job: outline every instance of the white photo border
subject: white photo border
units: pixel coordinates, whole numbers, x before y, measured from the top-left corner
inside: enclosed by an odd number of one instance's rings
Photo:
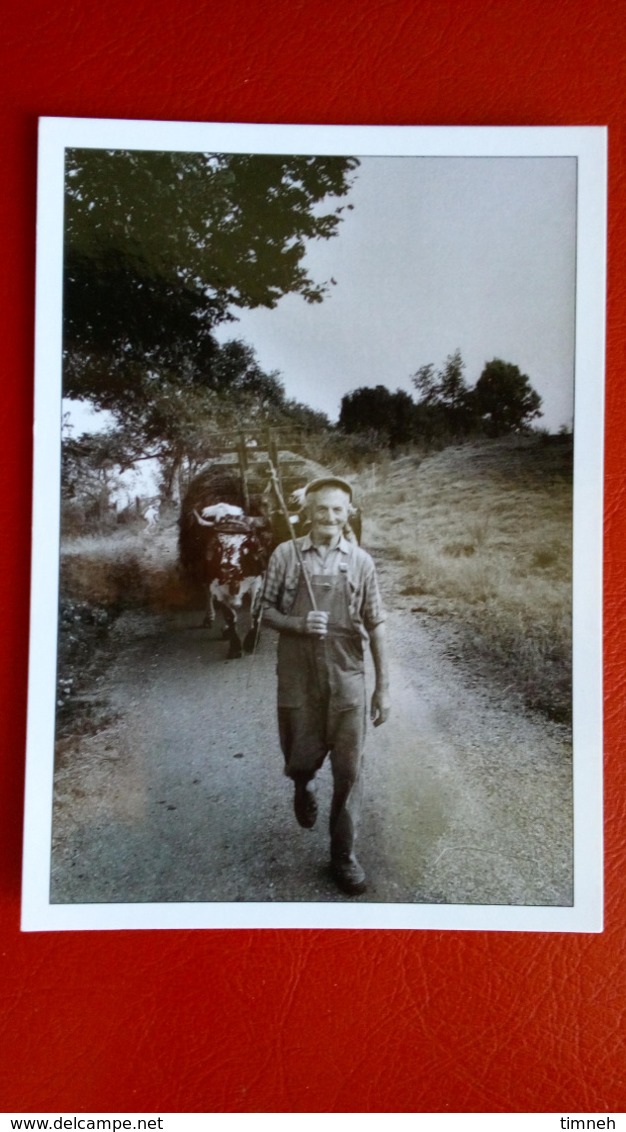
[[[602,529],[606,236],[607,132],[604,127],[369,127],[179,123],[146,121],[45,118],[40,120],[38,182],[32,586],[22,909],[22,931],[110,929],[269,928],[329,928],[600,932],[603,925],[602,840]],[[60,513],[64,164],[66,148],[80,148],[328,155],[444,157],[576,157],[578,167],[575,372],[573,666],[574,790],[574,903],[572,907],[318,903],[258,903],[50,904],[50,887]]]

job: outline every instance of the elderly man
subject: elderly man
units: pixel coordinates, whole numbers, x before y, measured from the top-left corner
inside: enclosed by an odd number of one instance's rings
[[[361,792],[361,776],[366,720],[366,699],[364,669],[364,644],[369,640],[375,671],[375,687],[371,702],[371,718],[375,727],[385,722],[389,713],[388,681],[383,612],[373,560],[363,549],[345,536],[352,499],[350,483],[332,475],[310,482],[304,496],[312,528],[306,536],[278,545],[269,562],[264,598],[264,622],[279,632],[278,655],[278,724],[286,774],[295,782],[294,809],[299,825],[312,829],[318,816],[314,777],[329,754],[334,781],[330,820],[331,863],[334,879],[341,890],[352,896],[366,891],[366,877],[354,851]]]

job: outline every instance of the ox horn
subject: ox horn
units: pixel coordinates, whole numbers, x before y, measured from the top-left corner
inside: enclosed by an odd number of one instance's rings
[[[202,518],[194,507],[193,512],[195,517],[199,524],[205,526],[210,527],[214,527],[215,523],[214,519],[207,520]]]

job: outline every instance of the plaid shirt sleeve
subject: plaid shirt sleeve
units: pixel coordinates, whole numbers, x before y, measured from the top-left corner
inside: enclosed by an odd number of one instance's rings
[[[387,619],[383,606],[375,567],[372,560],[368,554],[364,553],[361,565],[360,587],[362,591],[360,612],[364,627],[368,633]]]
[[[276,548],[271,556],[268,564],[263,596],[263,605],[279,609],[279,601],[283,587],[287,568],[287,552],[290,548],[288,543],[283,543]]]

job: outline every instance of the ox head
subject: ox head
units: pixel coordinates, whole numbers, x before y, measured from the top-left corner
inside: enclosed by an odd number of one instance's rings
[[[196,523],[205,531],[204,548],[204,558],[207,581],[223,588],[228,595],[230,604],[234,607],[241,603],[239,592],[243,579],[263,573],[266,563],[266,555],[259,535],[267,523],[261,518],[246,516],[242,508],[224,503],[218,503],[204,507],[200,513],[194,509],[193,513]]]

